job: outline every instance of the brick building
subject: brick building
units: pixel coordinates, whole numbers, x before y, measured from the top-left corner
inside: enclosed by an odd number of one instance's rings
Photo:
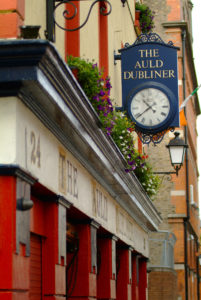
[[[185,126],[185,120],[181,119],[181,126],[177,129],[185,140],[189,147],[187,153],[184,164],[179,172],[179,176],[174,175],[170,176],[163,175],[161,188],[155,201],[155,205],[161,213],[164,222],[160,226],[161,233],[154,233],[150,235],[150,250],[151,252],[149,280],[149,300],[170,299],[200,299],[199,282],[199,263],[198,259],[199,243],[199,228],[200,224],[199,213],[198,186],[197,147],[197,139],[196,118],[200,113],[200,109],[197,96],[195,94],[188,103],[184,111],[187,123]],[[192,28],[191,15],[193,4],[191,1],[171,1],[167,0],[157,1],[148,1],[144,0],[155,13],[155,31],[167,42],[171,40],[174,44],[180,48],[178,55],[179,85],[179,92],[180,104],[198,85],[196,77],[193,55],[192,44],[193,40],[192,35]],[[154,162],[156,171],[173,171],[169,159],[166,147],[170,138],[173,134],[170,132],[161,144],[148,152],[153,163]],[[156,244],[159,247],[156,254]]]

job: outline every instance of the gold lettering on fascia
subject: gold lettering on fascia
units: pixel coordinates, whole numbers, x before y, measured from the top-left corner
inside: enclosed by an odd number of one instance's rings
[[[138,50],[139,54],[139,55],[141,59],[137,61],[133,67],[133,70],[130,70],[124,71],[123,75],[123,79],[125,80],[148,79],[155,79],[160,78],[164,79],[175,78],[175,74],[174,70],[170,69],[162,69],[164,65],[164,61],[160,59],[159,50],[160,49],[145,49],[143,50]],[[150,70],[145,70],[148,69]]]
[[[119,227],[119,233],[126,237],[130,240],[132,241],[133,239],[134,234],[134,230],[132,222],[130,222],[128,218],[125,217],[123,213],[119,212],[118,215],[118,220],[119,224],[118,229]]]
[[[108,201],[107,197],[103,194],[101,190],[97,188],[95,188],[94,195],[94,212],[96,216],[106,221],[108,220]]]
[[[26,127],[25,129],[25,164],[26,168],[29,163],[31,163],[31,165],[38,167],[36,168],[41,168],[41,150],[40,135],[36,130],[36,132],[33,130],[28,130]]]
[[[59,190],[64,193],[66,194],[67,193],[77,199],[78,197],[78,171],[76,167],[67,159],[65,153],[62,151],[60,151],[59,156]]]
[[[59,155],[59,190],[64,193],[66,193],[66,158],[65,154],[60,152]]]

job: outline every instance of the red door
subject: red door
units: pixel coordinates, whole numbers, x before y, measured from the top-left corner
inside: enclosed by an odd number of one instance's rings
[[[42,242],[41,237],[37,235],[31,234],[30,251],[30,296],[30,300],[42,300]]]

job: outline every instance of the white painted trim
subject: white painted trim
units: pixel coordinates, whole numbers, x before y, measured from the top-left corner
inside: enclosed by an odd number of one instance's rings
[[[186,194],[185,190],[172,190],[171,192],[171,196],[185,196]]]
[[[174,264],[174,269],[177,270],[184,270],[185,269],[185,265],[181,263],[179,264]]]

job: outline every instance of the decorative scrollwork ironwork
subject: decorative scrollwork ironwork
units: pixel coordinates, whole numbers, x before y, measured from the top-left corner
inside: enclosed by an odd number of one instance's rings
[[[128,43],[129,42],[125,43],[125,48],[127,48],[131,45]]]
[[[161,183],[161,184],[165,181],[171,182],[172,180],[172,174],[168,174],[164,173],[161,172],[161,174],[156,172],[153,173],[159,175],[160,175]]]
[[[162,182],[164,180],[168,181],[172,181],[172,174],[163,174],[162,178]]]
[[[171,40],[170,42],[169,40],[168,45],[173,46],[174,46],[173,42]]]
[[[166,44],[161,38],[158,34],[154,33],[149,33],[151,34],[141,34],[139,35],[134,43],[134,45],[137,45],[147,43],[156,43],[163,44],[167,45]],[[171,41],[169,41],[168,44],[169,46],[173,46],[173,42]]]
[[[149,133],[143,133],[141,132],[136,129],[136,133],[137,132],[139,138],[143,144],[150,144],[151,142],[155,145],[161,143],[163,139],[166,132],[170,131],[174,131],[174,128],[168,128],[168,129],[158,133],[153,134]]]
[[[95,0],[91,5],[89,9],[89,11],[83,23],[79,26],[75,28],[67,28],[60,25],[56,20],[55,14],[57,9],[62,5],[67,4],[69,4],[71,7],[73,11],[72,11],[66,8],[63,12],[62,14],[64,19],[68,21],[74,19],[77,15],[77,10],[76,5],[72,2],[76,1],[80,1],[78,0],[57,0],[54,2],[58,2],[59,3],[55,5],[54,12],[54,23],[61,29],[65,31],[69,31],[71,32],[76,31],[82,28],[87,23],[90,16],[91,12],[93,8],[96,3],[102,3],[101,7],[100,8],[100,13],[104,16],[106,16],[110,14],[112,10],[112,8],[111,3],[107,0]]]

